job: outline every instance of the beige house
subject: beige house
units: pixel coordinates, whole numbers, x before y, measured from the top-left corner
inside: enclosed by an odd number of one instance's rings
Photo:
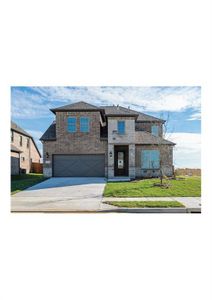
[[[41,155],[34,140],[32,136],[30,135],[24,130],[16,124],[13,122],[11,122],[11,175],[16,175],[22,173],[28,173],[31,171],[31,167],[33,162],[38,162],[39,164],[41,157]]]
[[[163,125],[166,121],[130,109],[119,106],[103,106],[99,107],[83,102],[78,102],[58,108],[50,109],[56,116],[55,120],[46,131],[41,138],[43,145],[43,172],[46,177],[64,177],[68,176],[75,177],[83,177],[90,176],[95,177],[104,176],[110,179],[131,179],[145,177],[158,177],[162,169],[164,175],[173,176],[173,147],[175,144],[163,138]]]

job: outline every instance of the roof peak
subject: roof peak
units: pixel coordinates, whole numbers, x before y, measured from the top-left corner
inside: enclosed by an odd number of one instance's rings
[[[55,113],[55,112],[60,111],[73,111],[71,110],[75,111],[86,110],[84,111],[89,110],[100,110],[100,108],[91,104],[88,103],[84,101],[77,101],[79,102],[74,102],[63,106],[51,109],[50,110]]]
[[[14,122],[12,120],[11,123],[11,129],[20,133],[29,137],[33,137],[32,136],[18,125]]]
[[[118,104],[118,105],[112,104],[114,105],[108,105],[96,106],[91,104],[84,101],[77,101],[79,102],[74,102],[63,106],[50,109],[55,115],[56,112],[69,111],[100,111],[104,110],[106,116],[113,115],[120,115],[137,116],[137,121],[144,122],[160,122],[165,123],[165,120],[137,111],[130,108],[130,106],[126,107],[122,106]]]

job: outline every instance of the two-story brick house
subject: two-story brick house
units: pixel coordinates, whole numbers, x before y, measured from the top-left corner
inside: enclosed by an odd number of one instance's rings
[[[43,164],[44,175],[47,177],[62,177],[71,176],[69,177],[104,176],[110,178],[126,177],[132,179],[139,177],[158,177],[162,167],[163,173],[170,177],[173,173],[173,147],[175,144],[163,138],[163,125],[165,121],[130,109],[119,106],[103,106],[99,107],[83,102],[78,102],[50,110],[56,115],[56,119],[50,126],[41,138],[43,145],[43,153],[44,157]]]
[[[29,173],[31,170],[31,166],[33,162],[35,162],[39,163],[41,158],[41,155],[34,140],[32,136],[15,123],[11,121],[11,175],[16,175],[22,173],[20,172]]]

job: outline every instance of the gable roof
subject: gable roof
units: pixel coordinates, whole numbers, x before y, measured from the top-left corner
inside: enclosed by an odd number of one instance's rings
[[[111,106],[101,106],[99,107],[105,110],[105,115],[108,116],[122,116],[120,115],[127,116],[137,116],[136,122],[158,122],[165,123],[165,120],[154,117],[128,108],[120,106],[116,106],[115,105]]]
[[[15,123],[12,121],[11,122],[11,129],[19,133],[29,137],[32,138],[32,136],[28,133]]]
[[[129,109],[118,105],[119,106],[112,105],[114,106],[101,106],[99,107],[105,111],[105,115],[108,116],[131,116],[138,117],[139,112],[133,111]]]
[[[83,101],[80,101],[63,106],[55,108],[49,109],[55,114],[56,112],[63,111],[103,111],[105,112],[105,116],[132,116],[137,118],[135,122],[158,122],[165,123],[165,120],[158,118],[133,110],[132,109],[117,105],[107,106],[102,106],[98,107],[90,104]]]
[[[137,122],[156,122],[165,123],[166,121],[162,119],[157,118],[146,114],[142,113],[139,112],[139,115],[137,119]]]
[[[40,139],[42,141],[52,141],[56,140],[56,124],[54,121],[44,133]]]
[[[136,131],[135,134],[135,144],[147,144],[147,145],[152,144],[159,145],[157,144],[168,145],[176,145],[176,144],[163,138],[155,136],[148,132],[144,131]]]
[[[99,107],[92,105],[83,101],[79,101],[81,102],[78,102],[63,106],[56,108],[50,109],[53,113],[61,111],[99,111],[100,109]]]
[[[29,133],[22,129],[22,128],[12,121],[11,122],[11,130],[15,131],[15,132],[19,133],[28,137],[32,140],[37,151],[40,157],[41,157],[41,154],[34,140],[34,139]],[[11,144],[11,148],[12,150],[12,146]],[[14,147],[16,148],[15,145]]]

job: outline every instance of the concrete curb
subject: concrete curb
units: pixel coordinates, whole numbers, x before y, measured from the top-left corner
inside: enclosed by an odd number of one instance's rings
[[[49,210],[11,210],[11,213],[201,213],[201,209],[192,208],[186,209],[188,208],[117,208],[111,209],[89,210],[57,210],[53,210],[55,209]]]
[[[187,213],[187,209],[185,208],[126,208],[122,207],[124,208],[117,208],[105,210],[102,210],[102,212],[108,212],[125,213]]]

